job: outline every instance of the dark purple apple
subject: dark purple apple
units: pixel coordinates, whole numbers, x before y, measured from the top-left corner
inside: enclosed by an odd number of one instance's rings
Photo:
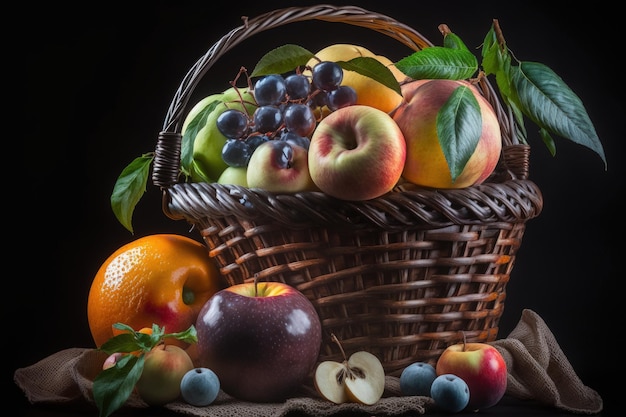
[[[321,344],[321,325],[319,317],[311,302],[296,288],[280,282],[251,282],[231,286],[216,293],[205,303],[198,316],[196,324],[197,335],[198,365],[211,369],[218,375],[223,392],[241,400],[257,402],[274,402],[284,400],[297,389],[312,372],[317,362]]]

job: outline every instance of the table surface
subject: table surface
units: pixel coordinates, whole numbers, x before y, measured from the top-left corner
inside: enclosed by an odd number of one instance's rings
[[[542,405],[534,401],[524,401],[506,395],[496,406],[477,412],[464,412],[453,414],[430,410],[424,415],[431,416],[446,416],[469,417],[486,416],[493,417],[516,416],[536,416],[571,417],[577,415],[558,409]],[[19,406],[17,416],[30,417],[98,417],[97,410],[78,410],[63,406],[47,405],[31,405],[24,399]],[[112,417],[132,416],[137,417],[173,417],[182,415],[163,408],[152,408],[148,409],[119,409]],[[363,414],[343,413],[334,415],[334,417],[363,417]],[[614,415],[605,407],[604,411],[593,416],[605,416]],[[287,417],[305,417],[305,415],[297,413],[289,413]],[[411,415],[403,415],[403,417],[411,417]]]

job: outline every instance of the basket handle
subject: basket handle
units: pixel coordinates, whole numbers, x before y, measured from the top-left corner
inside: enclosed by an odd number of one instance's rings
[[[291,7],[275,10],[250,19],[243,17],[244,23],[229,32],[217,41],[188,71],[177,90],[170,105],[163,124],[162,130],[159,134],[153,164],[153,183],[160,187],[168,187],[179,182],[180,159],[182,136],[180,132],[184,111],[195,88],[205,74],[222,55],[252,35],[291,23],[315,20],[343,23],[368,28],[393,38],[416,51],[434,45],[416,30],[388,16],[373,12],[354,6],[317,5],[310,7]],[[484,78],[480,86],[485,97],[489,100],[496,111],[502,127],[503,145],[511,145],[516,135],[511,133],[511,116],[506,115],[491,84]]]

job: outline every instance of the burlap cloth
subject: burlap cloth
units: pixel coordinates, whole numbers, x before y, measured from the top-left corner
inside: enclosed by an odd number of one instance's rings
[[[575,414],[596,414],[603,410],[602,399],[596,391],[584,385],[570,364],[547,325],[535,312],[525,309],[517,325],[507,338],[491,342],[504,356],[509,372],[506,394],[521,399],[535,400],[539,403]],[[180,401],[167,404],[166,408],[182,414],[197,416],[228,417],[239,416],[280,417],[292,413],[314,416],[329,416],[343,414],[350,411],[379,416],[397,416],[408,413],[425,414],[434,404],[431,398],[415,396],[401,396],[398,377],[387,376],[384,397],[372,406],[349,403],[337,405],[320,398],[310,384],[305,384],[297,395],[281,403],[251,403],[239,401],[221,391],[214,403],[206,407],[195,407]],[[106,355],[94,349],[82,348],[70,348],[56,353],[30,366],[17,369],[13,378],[31,403],[65,404],[70,408],[95,407],[91,392],[94,378],[100,370]],[[124,408],[143,408],[148,407],[134,392],[125,403]]]

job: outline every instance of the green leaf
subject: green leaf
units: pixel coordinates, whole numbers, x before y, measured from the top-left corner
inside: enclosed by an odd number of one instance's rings
[[[510,67],[511,93],[511,99],[516,102],[523,113],[537,125],[548,132],[555,134],[591,149],[600,156],[606,166],[606,159],[602,145],[581,100],[557,74],[544,64],[533,62],[521,62],[519,66]]]
[[[189,174],[194,182],[202,182],[211,183],[217,181],[217,179],[212,179],[204,173],[201,167],[199,166],[195,160],[193,160],[190,167],[190,171]]]
[[[195,137],[201,129],[205,126],[209,116],[222,101],[220,100],[212,101],[190,121],[186,128],[181,141],[181,169],[186,176],[191,176],[191,167],[193,160],[193,153]]]
[[[550,134],[544,129],[540,129],[539,133],[542,139],[542,140],[548,149],[551,155],[554,156],[556,153],[556,148],[554,140]]]
[[[450,170],[453,182],[461,174],[465,166],[475,150],[482,132],[482,118],[479,104],[470,88],[466,86],[458,86],[439,111],[437,117],[437,132],[442,149]]]
[[[109,355],[116,352],[133,352],[142,349],[142,345],[138,343],[137,339],[133,334],[129,333],[123,333],[110,338],[108,341],[101,345],[100,349]]]
[[[144,365],[144,354],[136,356],[134,355],[126,355],[112,367],[102,371],[95,378],[93,384],[93,394],[95,403],[99,410],[99,417],[107,417],[113,413],[121,407],[129,397],[141,375]]]
[[[498,51],[495,57],[494,69],[496,77],[496,81],[499,91],[501,95],[507,98],[511,95],[511,82],[510,77],[511,57],[507,54],[503,55]]]
[[[110,200],[112,209],[119,222],[128,230],[133,234],[132,219],[132,215],[137,204],[145,192],[151,164],[154,158],[153,154],[145,154],[140,157],[134,159],[130,164],[125,167],[120,175],[116,180]]]
[[[444,39],[444,47],[447,48],[459,50],[464,50],[470,52],[464,42],[454,33],[450,32],[445,34]]]
[[[197,342],[197,331],[195,327],[196,326],[191,325],[188,329],[182,332],[173,333],[169,334],[165,334],[164,337],[171,337],[184,341],[188,343],[193,343]]]
[[[511,111],[517,125],[518,129],[517,128],[518,138],[521,143],[528,143],[527,139],[528,137],[527,131],[525,127],[524,119],[524,115],[515,102],[512,102],[507,99],[504,99],[507,106]]]
[[[180,332],[165,334],[165,329],[156,324],[152,325],[151,334],[136,331],[131,327],[123,323],[114,323],[113,327],[124,332],[109,339],[98,349],[110,355],[117,352],[125,354],[116,362],[115,366],[102,371],[94,379],[93,387],[94,399],[100,412],[100,417],[106,417],[121,407],[130,395],[141,375],[144,366],[145,354],[161,343],[165,338],[173,338],[190,343],[197,343],[197,332],[195,326],[191,325],[187,330]]]
[[[315,57],[313,53],[297,45],[287,44],[272,50],[262,57],[255,67],[250,76],[252,77],[276,74],[283,74],[292,71],[298,67],[306,65],[309,60]]]
[[[507,53],[503,54],[497,41],[493,26],[484,39],[483,45],[481,53],[482,57],[482,61],[481,65],[486,75],[496,74],[498,71],[503,69],[503,61],[505,58],[511,60]]]
[[[386,66],[376,59],[371,57],[357,57],[347,61],[338,61],[337,63],[345,70],[353,71],[370,78],[401,94],[401,90],[400,85],[391,71]]]
[[[414,79],[449,79],[456,80],[467,79],[473,76],[478,69],[478,63],[476,58],[471,52],[467,50],[433,46],[416,52],[402,59],[395,64],[398,69],[406,75]]]

